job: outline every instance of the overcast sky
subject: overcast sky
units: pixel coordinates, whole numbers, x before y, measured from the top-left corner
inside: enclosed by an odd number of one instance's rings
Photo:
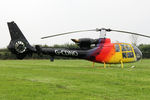
[[[73,43],[69,40],[72,38],[99,38],[99,33],[95,32],[75,33],[75,34],[56,37],[43,40],[39,39],[43,36],[51,35],[66,32],[79,30],[88,29],[103,28],[101,27],[123,30],[141,33],[146,35],[150,35],[150,0],[0,0],[0,48],[4,48],[8,45],[10,41],[10,37],[7,25],[7,22],[14,21],[16,22],[28,40],[32,45],[39,44],[43,44],[51,45],[56,44]],[[107,33],[107,37],[111,38],[113,42],[117,41],[130,43],[130,35],[121,34],[113,32]],[[144,38],[139,37],[139,43],[143,43],[150,44],[150,39]]]

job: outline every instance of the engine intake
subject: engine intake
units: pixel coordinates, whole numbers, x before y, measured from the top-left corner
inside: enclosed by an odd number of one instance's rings
[[[92,46],[93,45],[97,46],[96,45],[98,44],[99,40],[97,39],[85,38],[82,38],[78,39],[70,39],[77,44],[81,49],[90,49]]]

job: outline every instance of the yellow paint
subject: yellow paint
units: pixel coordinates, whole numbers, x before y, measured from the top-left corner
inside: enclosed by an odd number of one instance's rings
[[[107,62],[105,63],[118,63],[122,62],[123,63],[132,62],[136,61],[136,58],[134,50],[131,44],[125,43],[114,43],[114,51],[115,51],[113,54],[112,52],[111,59]],[[128,58],[123,58],[122,53],[130,53],[128,52],[133,52],[134,57],[132,58],[130,58],[126,57]],[[121,44],[127,45],[130,46],[132,50],[130,51],[122,51]],[[120,49],[120,52],[116,52],[115,50],[115,44],[118,44]]]
[[[95,64],[95,63],[94,61],[93,64],[93,68]]]
[[[106,68],[106,65],[104,61],[104,68]]]
[[[123,62],[121,60],[121,68],[124,68]]]

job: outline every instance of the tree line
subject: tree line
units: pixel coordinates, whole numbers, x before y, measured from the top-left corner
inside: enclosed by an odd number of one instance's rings
[[[140,44],[138,47],[141,51],[143,55],[143,58],[150,58],[150,44]]]
[[[16,56],[10,52],[7,48],[3,48],[5,49],[0,49],[0,59],[16,59]],[[140,44],[138,47],[141,51],[143,55],[143,58],[150,58],[150,44]],[[66,44],[62,45],[57,45],[51,46],[45,45],[41,47],[48,47],[61,48],[65,48],[63,47],[68,48],[80,48],[75,44]],[[26,56],[25,59],[48,59],[51,57],[48,55],[40,55],[33,53],[33,55],[31,56]],[[70,58],[62,57],[56,56],[55,55],[55,59],[72,59]]]

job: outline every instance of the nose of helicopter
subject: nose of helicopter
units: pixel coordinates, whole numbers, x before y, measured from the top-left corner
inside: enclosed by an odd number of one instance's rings
[[[134,51],[136,56],[136,59],[137,61],[141,59],[142,57],[142,52],[135,46],[133,46]]]

